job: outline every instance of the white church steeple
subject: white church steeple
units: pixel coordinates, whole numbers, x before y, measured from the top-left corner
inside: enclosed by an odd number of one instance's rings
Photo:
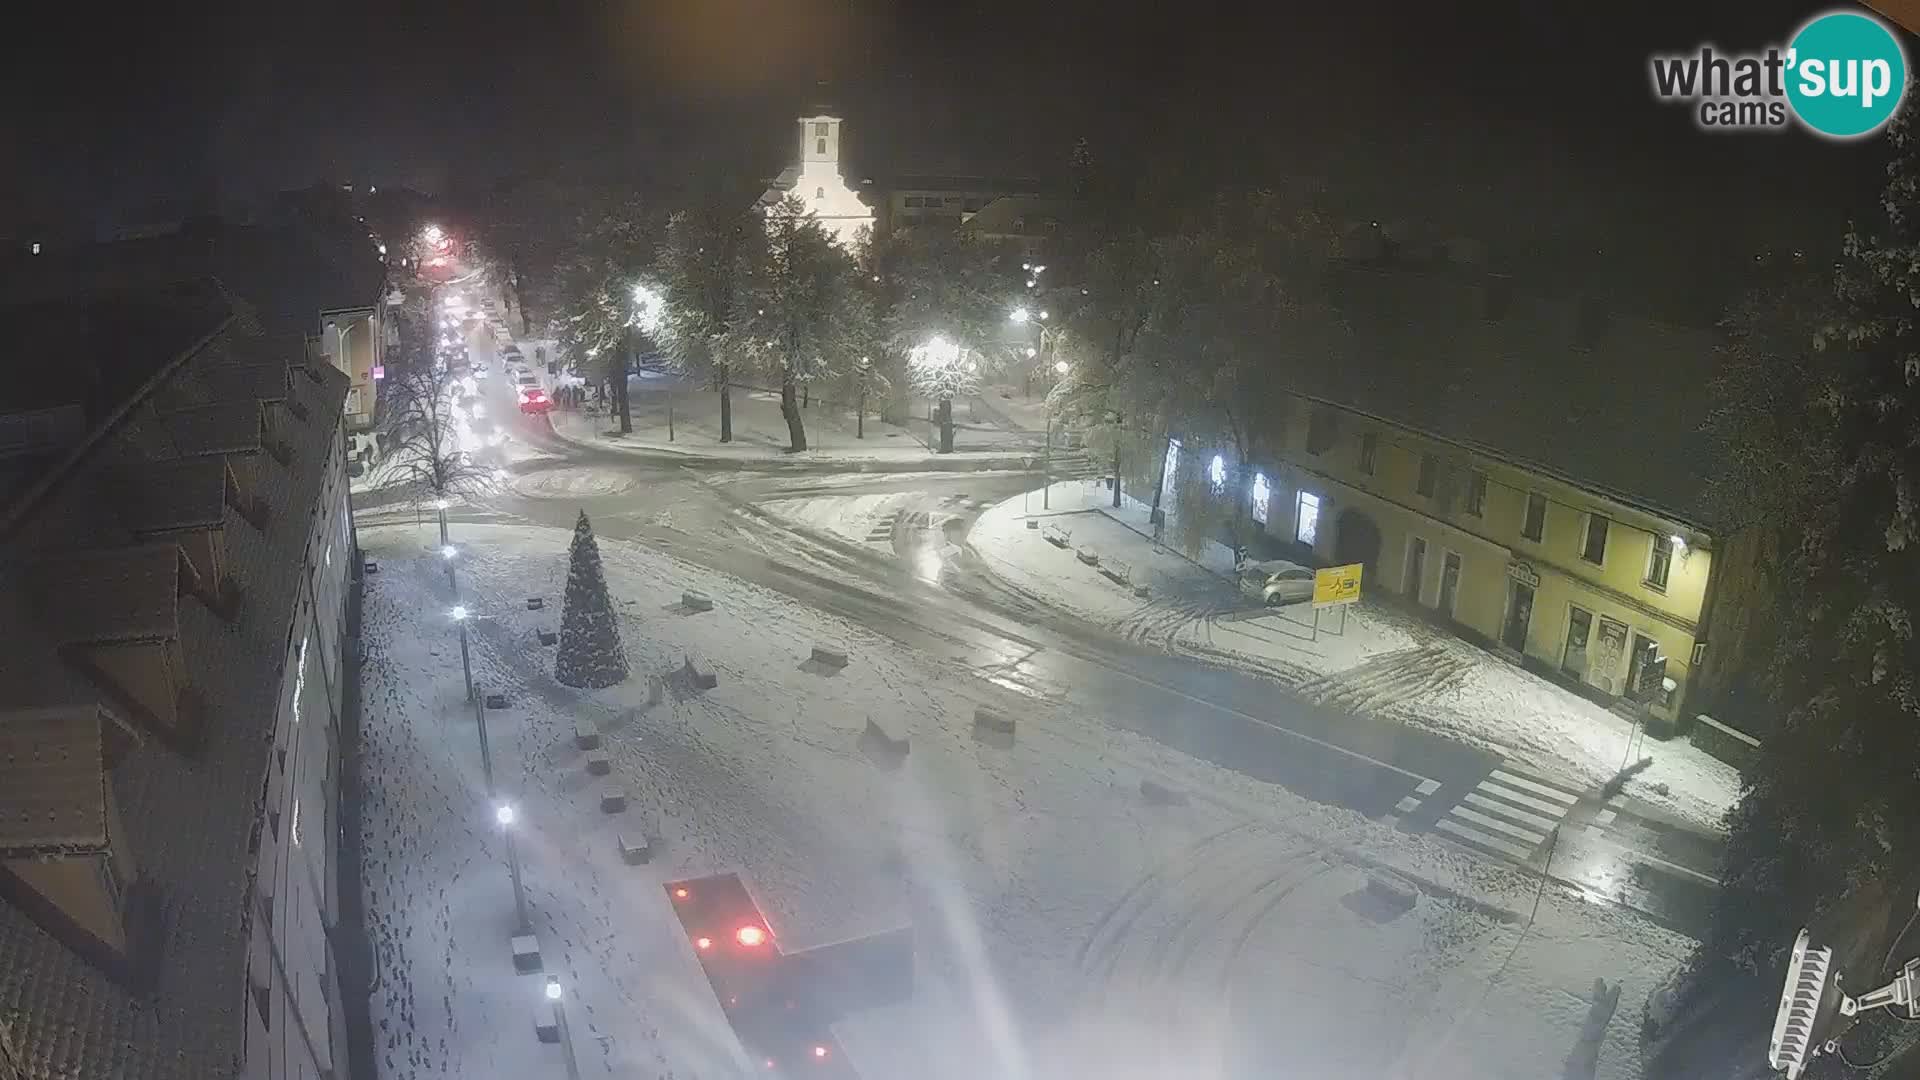
[[[843,247],[850,247],[859,229],[873,227],[874,215],[844,179],[840,161],[840,117],[822,114],[801,118],[800,172],[791,194],[800,198],[812,214]]]

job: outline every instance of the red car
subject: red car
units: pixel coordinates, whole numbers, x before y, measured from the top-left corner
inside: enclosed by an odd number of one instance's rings
[[[525,414],[545,413],[551,411],[553,403],[549,393],[539,385],[538,379],[530,374],[523,374],[517,377],[516,386],[519,408]]]

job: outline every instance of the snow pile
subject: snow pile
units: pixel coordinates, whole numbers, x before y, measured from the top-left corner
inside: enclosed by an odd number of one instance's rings
[[[634,477],[623,473],[589,467],[566,467],[529,472],[514,479],[510,485],[518,494],[532,498],[564,499],[618,495],[634,487]]]
[[[602,561],[634,679],[595,693],[559,687],[534,631],[553,627],[569,537],[561,529],[458,525],[475,681],[511,700],[487,719],[498,794],[519,806],[518,854],[546,969],[569,987],[568,1015],[584,1076],[745,1075],[726,1026],[660,886],[675,877],[736,870],[751,884],[783,949],[794,950],[911,924],[917,948],[914,998],[847,1020],[842,1038],[867,1077],[1376,1075],[1411,1061],[1433,1076],[1552,1076],[1578,1036],[1587,986],[1596,975],[1627,982],[1620,1013],[1635,1016],[1652,982],[1689,944],[1645,922],[1548,890],[1528,927],[1537,882],[1520,871],[1286,792],[1111,728],[1073,702],[1039,703],[767,591],[615,540],[602,542]],[[441,563],[413,532],[363,528],[362,543],[384,571],[367,582],[363,779],[367,906],[381,971],[372,1004],[382,1076],[560,1074],[560,1053],[531,1032],[542,977],[514,974],[506,945],[514,914],[501,837],[491,821]],[[1383,914],[1364,886],[1378,864],[1431,883],[1409,911]],[[912,736],[912,753],[898,771],[879,770],[857,748],[870,716]],[[649,709],[645,676],[691,660],[719,682],[704,693],[680,688]],[[1022,717],[1011,748],[974,743],[969,719],[980,704]],[[1601,1055],[1601,1078],[1638,1076],[1632,1024],[1616,1021]],[[573,736],[579,720],[601,729],[613,774],[589,779]],[[641,833],[660,841],[655,865],[623,865],[614,837]],[[1185,806],[1149,806],[1138,793],[1143,777],[1192,796]],[[814,643],[845,649],[852,662],[828,674],[806,661]],[[624,815],[599,811],[601,783],[618,783],[631,797]],[[714,610],[690,614],[679,602],[688,588],[713,598]]]
[[[923,493],[910,491],[850,496],[820,496],[786,499],[762,499],[756,504],[762,509],[791,523],[823,531],[856,543],[868,541],[902,509],[922,498]]]

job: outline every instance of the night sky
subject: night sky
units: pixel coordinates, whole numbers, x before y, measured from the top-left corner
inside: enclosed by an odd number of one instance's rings
[[[771,172],[789,155],[793,119],[826,75],[862,172],[1012,172],[1058,179],[1075,137],[1090,136],[1110,169],[1153,163],[1232,182],[1296,174],[1323,178],[1354,214],[1430,218],[1457,232],[1516,230],[1577,251],[1605,248],[1570,223],[1603,221],[1645,230],[1688,229],[1687,244],[1747,243],[1754,225],[1826,237],[1872,187],[1882,147],[1829,145],[1798,133],[1709,137],[1694,130],[1683,111],[1652,102],[1644,70],[1648,50],[1777,42],[1819,5],[1762,0],[1684,5],[1486,2],[1465,16],[1448,6],[966,1],[886,4],[875,0],[688,0],[601,6],[473,4],[198,5],[191,15],[130,17],[78,4],[15,26],[6,45],[10,110],[0,126],[0,202],[10,226],[108,218],[163,197],[229,198],[321,181],[406,184],[445,194],[582,160],[609,168],[711,141]]]

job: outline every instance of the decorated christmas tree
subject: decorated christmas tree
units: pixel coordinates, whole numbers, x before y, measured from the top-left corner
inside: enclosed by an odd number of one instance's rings
[[[570,563],[560,629],[555,676],[560,683],[575,687],[596,689],[616,684],[628,677],[629,669],[619,635],[617,617],[611,605],[601,559],[589,519],[583,510],[577,519],[570,551]]]

